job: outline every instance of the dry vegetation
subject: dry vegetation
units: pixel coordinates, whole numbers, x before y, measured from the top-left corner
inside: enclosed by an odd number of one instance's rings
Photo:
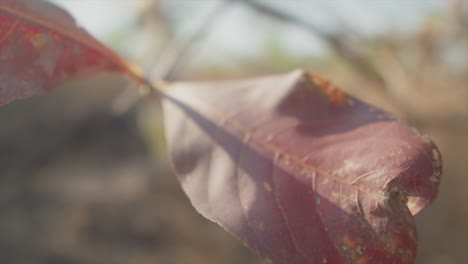
[[[128,84],[118,77],[105,75],[71,84],[49,96],[13,103],[0,109],[0,211],[0,263],[153,263],[233,263],[262,263],[256,257],[217,226],[205,220],[194,211],[170,171],[165,155],[158,107],[152,102],[144,102],[117,116],[110,110],[115,99]],[[468,261],[468,209],[466,205],[468,180],[468,15],[461,6],[463,2],[453,1],[453,13],[431,17],[420,31],[410,36],[388,35],[362,40],[361,58],[371,68],[363,68],[347,55],[345,35],[333,35],[333,40],[339,43],[334,49],[338,55],[325,58],[285,58],[272,64],[270,55],[256,60],[255,64],[244,60],[234,61],[229,69],[202,67],[177,71],[173,78],[218,79],[248,76],[300,67],[316,71],[331,79],[356,96],[390,110],[407,122],[431,136],[440,148],[444,161],[444,174],[438,201],[417,216],[420,246],[417,263],[462,263]],[[145,21],[141,23],[163,23],[160,21]]]

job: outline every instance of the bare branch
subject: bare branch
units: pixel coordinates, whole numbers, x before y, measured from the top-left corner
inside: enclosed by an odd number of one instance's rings
[[[224,0],[212,9],[209,13],[197,26],[188,37],[182,38],[178,36],[181,34],[175,34],[174,38],[169,40],[159,57],[155,59],[155,64],[151,68],[147,77],[141,85],[140,94],[136,93],[132,90],[127,89],[116,97],[112,105],[112,112],[116,114],[121,114],[126,112],[138,102],[142,95],[150,95],[158,97],[163,93],[167,84],[165,80],[171,80],[176,71],[180,71],[182,62],[185,60],[191,48],[197,43],[204,38],[206,34],[210,31],[215,22],[228,8],[232,3],[240,0]]]
[[[239,0],[224,0],[214,8],[211,11],[188,37],[182,38],[177,36],[178,34],[168,42],[159,59],[157,59],[155,64],[152,68],[150,75],[149,74],[151,80],[162,80],[171,79],[176,71],[180,71],[181,65],[186,58],[191,48],[204,38],[211,29],[217,19],[224,14],[224,13],[232,3]]]
[[[329,33],[322,30],[310,22],[293,15],[287,14],[272,7],[253,0],[248,0],[243,2],[245,3],[257,11],[282,21],[293,24],[305,29],[311,33],[317,36],[327,43],[338,54],[356,70],[371,80],[377,83],[381,88],[385,84],[383,79],[365,57],[364,57],[344,43],[343,40]]]

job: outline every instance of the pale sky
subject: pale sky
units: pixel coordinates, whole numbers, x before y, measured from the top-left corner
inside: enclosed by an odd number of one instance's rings
[[[142,2],[142,0],[50,0],[54,2],[68,10],[80,24],[95,36],[99,38],[103,38],[107,35],[117,30],[121,26],[129,22],[136,15],[135,2]]]
[[[388,1],[380,0],[278,0],[262,0],[265,2],[277,5],[283,10],[305,18],[325,29],[341,28],[345,25],[357,30],[360,34],[367,35],[377,34],[384,31],[409,32],[416,30],[423,23],[426,16],[435,10],[446,10],[446,0],[431,0],[419,1],[397,0]],[[307,53],[315,53],[323,51],[322,43],[312,35],[294,26],[284,25],[272,27],[264,17],[248,11],[244,6],[237,6],[225,14],[222,19],[218,21],[204,43],[205,49],[200,50],[213,56],[213,52],[222,52],[236,56],[246,56],[257,53],[264,43],[265,32],[269,33],[275,29],[275,34],[281,36],[280,41],[294,53],[300,54]],[[67,9],[77,20],[80,24],[99,39],[105,42],[106,36],[132,21],[137,11],[137,6],[147,0],[52,0]],[[173,10],[172,14],[183,22],[193,22],[214,3],[219,0],[162,0],[167,8]]]

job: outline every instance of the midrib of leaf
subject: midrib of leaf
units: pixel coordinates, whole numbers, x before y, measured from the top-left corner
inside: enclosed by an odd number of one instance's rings
[[[277,206],[280,212],[281,217],[287,228],[288,234],[297,252],[302,255],[305,259],[311,263],[313,263],[313,262],[302,250],[298,245],[297,239],[293,234],[291,230],[291,227],[285,215],[284,210],[281,205],[276,191],[273,194],[275,198],[275,203]],[[274,188],[277,189],[277,185],[275,182],[274,178],[275,172],[279,171],[278,170],[279,164],[277,164],[275,159],[272,164],[273,168],[271,169],[273,170],[272,175],[272,180]],[[325,227],[325,226],[322,219],[320,215],[318,216],[323,226]],[[332,241],[329,233],[327,231],[328,238]],[[315,209],[315,213],[317,213]]]
[[[273,192],[274,200],[278,210],[280,213],[281,219],[284,223],[287,228],[287,232],[296,251],[296,255],[298,253],[306,260],[310,263],[314,263],[302,250],[297,244],[297,240],[292,233],[289,223],[287,221],[283,211],[278,201],[278,196],[277,198],[276,192]],[[241,206],[241,210],[243,214],[243,217],[246,222],[248,227],[255,236],[255,240],[257,244],[260,244],[256,232],[253,231],[254,229],[251,224],[247,217],[245,210],[244,205],[240,196],[240,190],[241,186],[239,184],[239,175],[240,171],[239,166],[236,166],[235,175],[236,176],[237,194],[238,199]],[[239,148],[238,154],[236,162],[241,163],[241,159],[242,151],[245,147],[243,143]],[[272,171],[273,176],[277,168],[276,164],[273,164]],[[257,248],[251,250],[258,253],[259,252]],[[273,185],[276,186],[274,180],[273,181]],[[322,219],[320,218],[322,222],[323,223]]]
[[[235,171],[236,185],[236,189],[238,201],[240,205],[243,216],[244,219],[248,227],[253,234],[255,234],[255,240],[257,244],[260,244],[257,237],[256,233],[252,230],[255,229],[252,227],[250,222],[245,211],[244,204],[241,197],[240,193],[241,187],[239,184],[240,169],[239,166],[235,166]],[[241,157],[244,147],[242,144],[239,148],[237,157],[237,161],[240,165],[241,161]],[[259,252],[258,248],[254,248],[256,249],[251,249],[255,252]]]
[[[72,41],[77,42],[81,45],[100,54],[105,57],[109,59],[121,67],[133,78],[138,81],[142,81],[142,77],[132,69],[132,68],[128,63],[121,59],[119,55],[107,48],[94,39],[90,34],[89,36],[91,41],[84,40],[81,34],[73,34],[37,16],[33,16],[19,10],[14,9],[4,6],[0,2],[0,10],[13,17],[18,19],[19,18],[22,20],[43,28],[54,31],[67,38]],[[77,29],[87,34],[89,34],[83,29],[77,27]]]

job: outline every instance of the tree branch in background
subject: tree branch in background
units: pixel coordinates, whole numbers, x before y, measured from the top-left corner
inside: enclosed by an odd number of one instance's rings
[[[171,80],[175,78],[176,73],[181,71],[183,61],[185,61],[190,50],[194,46],[207,35],[215,24],[215,21],[221,17],[236,0],[225,0],[212,9],[206,17],[197,25],[196,29],[192,31],[190,35],[186,37],[181,37],[176,34],[175,37],[168,42],[160,57],[158,58],[149,75],[150,80],[156,81],[157,80]]]
[[[258,12],[259,12],[288,23],[294,24],[304,29],[317,36],[325,42],[354,69],[360,72],[361,74],[377,84],[378,84],[378,87],[385,87],[385,83],[383,79],[375,69],[368,59],[364,57],[344,43],[343,39],[322,30],[313,24],[296,16],[284,13],[268,5],[252,0],[247,0],[243,2]]]
[[[345,43],[345,39],[336,35],[324,31],[310,22],[301,18],[278,10],[266,4],[263,4],[254,0],[245,0],[244,3],[259,12],[279,20],[299,26],[323,40],[330,47],[335,51],[337,55],[344,59],[344,60],[351,68],[359,73],[373,84],[373,87],[377,88],[382,97],[386,98],[390,104],[400,111],[400,116],[407,119],[411,113],[407,104],[401,101],[397,94],[392,90],[394,82],[388,79],[389,75],[384,71],[389,69],[382,69],[380,65],[376,65],[368,58],[364,56],[354,49]],[[404,70],[402,69],[398,69],[399,72]],[[400,66],[398,63],[394,66]]]
[[[155,59],[155,64],[151,67],[147,77],[150,83],[143,84],[140,90],[140,94],[135,93],[133,89],[125,89],[121,94],[117,96],[112,105],[112,112],[116,114],[125,113],[138,102],[142,95],[152,94],[158,96],[160,91],[164,89],[165,81],[175,79],[175,76],[182,71],[182,63],[186,60],[191,49],[209,33],[216,20],[220,18],[228,9],[233,3],[240,0],[224,0],[213,8],[202,20],[188,36],[184,37],[180,37],[181,33],[176,33],[172,39],[168,40],[159,57]]]

